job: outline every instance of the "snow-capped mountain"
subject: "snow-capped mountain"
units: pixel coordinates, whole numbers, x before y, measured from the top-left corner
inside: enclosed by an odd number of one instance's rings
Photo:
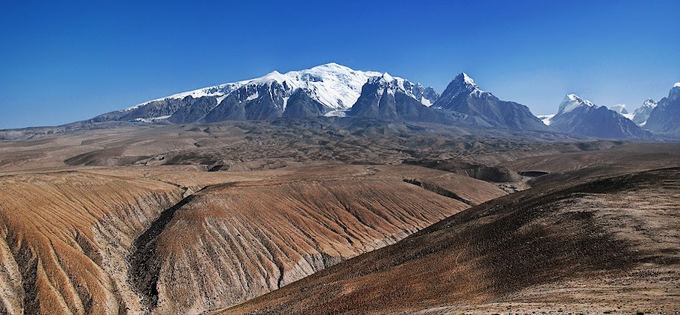
[[[241,87],[247,86],[252,87],[275,83],[281,84],[286,83],[287,89],[292,90],[302,88],[309,91],[313,98],[325,106],[334,109],[347,109],[351,107],[359,96],[363,84],[371,77],[380,76],[381,72],[371,71],[358,71],[345,66],[334,63],[328,63],[304,70],[291,71],[284,74],[274,71],[258,78],[214,86],[176,94],[155,100],[182,99],[189,95],[196,99],[205,96],[222,97]],[[149,101],[132,107],[133,108],[149,103]],[[258,97],[251,93],[252,98]]]
[[[635,138],[645,138],[651,135],[642,129],[630,120],[613,110],[611,110],[604,106],[598,106],[589,101],[574,94],[567,94],[559,106],[558,113],[550,119],[550,128],[554,130],[574,135],[612,139]]]
[[[283,74],[275,71],[258,78],[219,85],[176,94],[136,105],[121,111],[111,112],[94,118],[95,121],[110,120],[141,120],[148,121],[168,116],[167,120],[176,123],[182,123],[200,121],[210,122],[226,120],[269,119],[281,117],[299,118],[349,110],[358,99],[363,85],[371,78],[381,76],[381,72],[356,70],[334,63],[330,63],[304,70],[287,72]],[[404,89],[424,105],[432,104],[438,95],[432,89],[398,78],[403,83]],[[292,105],[291,109],[286,113],[287,108]]]
[[[632,120],[634,116],[634,114],[628,112],[625,104],[618,104],[607,107],[609,108],[609,109],[614,111],[627,118],[628,119]]]
[[[514,102],[501,100],[490,92],[482,90],[468,74],[462,72],[454,78],[440,97],[432,88],[381,72],[356,70],[334,63],[330,63],[308,69],[283,73],[275,71],[258,78],[223,84],[175,94],[95,117],[87,122],[112,121],[133,121],[149,123],[198,123],[232,120],[302,119],[323,116],[335,116],[408,121],[422,121],[461,124],[470,126],[542,131],[553,130],[578,135],[605,138],[647,138],[651,135],[627,118],[634,119],[652,131],[669,134],[680,134],[680,127],[676,122],[680,120],[680,83],[676,83],[668,96],[660,101],[658,106],[649,99],[633,115],[627,112],[624,105],[613,105],[612,110],[599,106],[574,94],[568,94],[560,104],[557,114],[537,117],[532,114],[528,107]]]
[[[646,99],[643,103],[639,108],[635,109],[632,120],[637,124],[643,128],[646,124],[647,120],[653,109],[657,106],[657,102],[652,99]]]
[[[646,123],[645,128],[657,133],[658,133],[676,136],[680,136],[680,82],[673,85],[667,97],[662,98],[658,103],[656,107],[652,110]]]
[[[357,101],[347,114],[351,117],[371,118],[385,120],[426,121],[444,121],[445,114],[439,113],[433,109],[428,107],[430,100],[424,97],[425,90],[421,87],[413,84],[401,78],[393,77],[386,72],[382,76],[370,78],[367,83],[363,85],[361,94]],[[424,99],[429,102],[423,102]]]
[[[597,107],[593,103],[588,100],[583,99],[575,94],[567,94],[563,100],[560,104],[558,108],[558,112],[556,116],[570,112],[578,108],[583,107]]]
[[[475,119],[477,124],[481,126],[507,128],[521,130],[546,130],[546,127],[541,120],[533,115],[527,106],[513,102],[500,100],[490,92],[484,91],[480,88],[470,76],[465,73],[461,73],[454,78],[449,84],[445,90],[433,105],[433,108],[465,114]]]
[[[465,103],[470,96],[480,97],[484,94],[491,94],[482,90],[468,74],[463,72],[459,74],[451,81],[434,106],[438,109],[452,109],[449,107],[456,107],[460,103]]]

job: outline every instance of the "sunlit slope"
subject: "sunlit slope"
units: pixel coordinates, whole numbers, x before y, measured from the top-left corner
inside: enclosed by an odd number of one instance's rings
[[[135,305],[126,305],[132,293],[124,278],[120,278],[126,252],[130,247],[135,235],[144,229],[146,225],[164,209],[181,199],[183,191],[180,187],[157,181],[140,179],[131,180],[73,172],[8,176],[0,177],[0,269],[0,305],[1,313],[19,314],[40,312],[45,314],[72,313],[117,313]]]
[[[304,167],[252,172],[203,172],[190,167],[154,167],[102,168],[0,176],[0,304],[3,313],[73,313],[77,314],[156,313],[200,313],[211,309],[230,306],[271,291],[354,256],[388,245],[470,206],[506,194],[493,184],[445,172],[410,166],[315,165]],[[405,178],[429,183],[426,187],[408,183]]]

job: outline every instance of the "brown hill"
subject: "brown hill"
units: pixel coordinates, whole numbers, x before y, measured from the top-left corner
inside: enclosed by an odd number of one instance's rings
[[[475,203],[505,194],[501,190],[490,184],[465,177],[413,167],[323,167],[309,168],[268,180],[212,186],[201,191],[180,207],[159,233],[136,245],[145,251],[131,256],[131,278],[152,310],[158,313],[193,313],[242,302],[283,286],[343,260],[390,244],[451,214],[469,207],[466,203],[431,192],[403,181],[403,176],[422,178],[427,176],[450,187]]]
[[[494,185],[467,177],[417,167],[359,166],[324,166],[254,172],[205,172],[186,167],[139,167],[34,173],[0,176],[0,293],[0,313],[138,313],[152,310],[156,313],[198,313],[212,308],[229,306],[278,288],[341,261],[395,242],[454,213],[469,207],[468,203],[404,182],[406,178],[428,181],[474,204],[505,194]]]
[[[222,313],[394,313],[423,311],[436,313],[529,311],[608,312],[669,312],[680,309],[680,250],[680,167],[642,172],[579,183],[568,182],[531,189],[496,199],[454,215],[393,245],[360,256],[332,267],[273,292],[227,310]]]
[[[141,179],[133,180],[72,172],[22,175],[0,177],[0,271],[0,313],[12,314],[105,313],[116,313],[133,306],[129,297],[133,295],[123,276],[125,254],[134,239],[134,235],[142,231],[146,225],[164,209],[181,200],[183,191],[179,187],[157,181]]]

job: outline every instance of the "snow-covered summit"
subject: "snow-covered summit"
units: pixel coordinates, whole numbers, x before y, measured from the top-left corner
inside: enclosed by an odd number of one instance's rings
[[[464,72],[460,74],[462,76],[463,80],[466,84],[477,86],[475,82],[467,73]]]
[[[459,74],[454,78],[453,82],[455,82],[460,86],[466,86],[472,88],[479,89],[479,87],[471,76],[464,72],[463,72]]]
[[[680,82],[675,82],[677,83],[674,83],[673,87],[680,87]]]
[[[334,63],[329,63],[304,70],[292,71],[282,74],[275,71],[263,77],[239,82],[241,85],[254,84],[260,84],[275,81],[287,87],[291,92],[299,88],[309,91],[311,97],[327,107],[334,109],[346,109],[352,106],[358,98],[361,92],[361,87],[372,77],[380,76],[381,72],[369,71],[359,71]]]
[[[378,91],[379,95],[385,91],[389,93],[394,94],[398,91],[403,93],[417,100],[426,106],[430,106],[436,99],[437,95],[431,88],[427,88],[418,83],[413,83],[400,77],[393,76],[386,72],[380,76],[370,77],[367,84],[378,84],[382,88]]]
[[[481,96],[486,93],[491,94],[482,90],[476,83],[473,78],[466,73],[462,72],[455,77],[449,84],[446,89],[442,94],[442,98],[439,103],[445,102],[448,100],[452,100],[461,97],[466,97],[470,95],[477,96]]]
[[[215,122],[227,120],[265,120],[283,118],[297,119],[330,115],[341,115],[355,104],[361,95],[363,86],[375,79],[383,80],[408,95],[427,106],[431,105],[439,96],[433,89],[386,73],[371,71],[360,71],[335,63],[329,63],[307,69],[285,72],[273,71],[261,77],[217,85],[175,94],[143,103],[124,110],[110,112],[94,117],[92,121],[132,121],[140,118],[147,119],[170,116],[165,119],[170,123]]]
[[[559,106],[558,115],[570,112],[577,108],[585,106],[588,107],[597,107],[590,101],[582,98],[575,94],[567,94]]]
[[[388,85],[399,86],[403,87],[404,79],[397,77],[395,77],[386,72],[378,76],[376,76],[369,78],[367,82],[370,84],[375,84]]]
[[[359,96],[363,85],[372,77],[381,76],[382,73],[374,71],[360,71],[335,63],[329,63],[307,69],[282,73],[274,71],[257,78],[213,86],[180,93],[142,103],[127,109],[131,110],[154,101],[173,99],[180,99],[190,96],[197,98],[205,96],[223,97],[244,86],[252,86],[269,85],[275,83],[281,84],[288,94],[292,94],[296,89],[301,88],[307,90],[313,99],[332,109],[346,109],[352,106]],[[258,89],[247,89],[254,91]]]

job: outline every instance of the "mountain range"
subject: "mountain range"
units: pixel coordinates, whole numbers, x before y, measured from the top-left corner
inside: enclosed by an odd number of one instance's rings
[[[532,114],[527,106],[511,101],[501,100],[490,92],[482,90],[467,73],[457,74],[440,96],[433,88],[382,72],[355,70],[333,62],[308,69],[283,73],[275,71],[259,78],[223,84],[180,93],[149,101],[122,110],[106,113],[93,118],[88,122],[121,121],[133,121],[147,123],[209,123],[234,120],[306,119],[320,117],[341,117],[397,121],[430,122],[461,125],[482,128],[560,132],[578,136],[617,139],[653,137],[649,131],[666,135],[680,135],[680,125],[675,123],[680,117],[680,83],[676,83],[668,97],[659,102],[659,106],[652,100],[647,100],[633,113],[629,113],[622,104],[610,107],[598,106],[574,94],[568,94],[559,106],[557,114],[538,117]]]

